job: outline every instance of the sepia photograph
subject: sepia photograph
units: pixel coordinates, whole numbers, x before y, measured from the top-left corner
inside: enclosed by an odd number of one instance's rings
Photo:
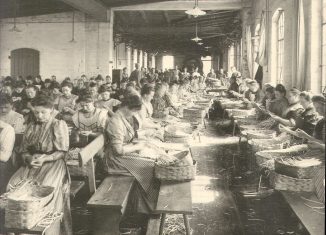
[[[0,235],[325,235],[326,57],[326,0],[0,0]]]

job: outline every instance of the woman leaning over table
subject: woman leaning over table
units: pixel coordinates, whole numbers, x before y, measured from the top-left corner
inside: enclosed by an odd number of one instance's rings
[[[146,146],[142,143],[138,143],[134,144],[132,143],[136,136],[134,129],[129,121],[135,115],[142,109],[142,102],[140,97],[136,95],[132,95],[125,98],[117,112],[110,119],[106,131],[106,135],[108,142],[105,151],[105,168],[108,174],[131,175],[135,177],[138,183],[133,196],[135,196],[136,202],[134,206],[137,211],[147,213],[153,210],[155,205],[155,199],[157,198],[158,186],[154,178],[154,160],[141,158],[137,152],[141,151]]]
[[[300,116],[304,109],[300,103],[300,92],[297,88],[293,88],[289,90],[288,95],[288,99],[289,105],[282,115],[283,116],[278,116],[274,114],[271,114],[271,116],[275,121],[279,122],[279,123],[292,128],[296,126],[296,121]]]
[[[54,187],[55,191],[53,201],[54,199],[54,210],[59,213],[63,212],[64,214],[61,226],[61,231],[58,231],[57,235],[72,234],[71,228],[70,205],[69,197],[70,185],[70,180],[64,159],[66,153],[69,147],[69,136],[67,124],[62,120],[58,120],[54,117],[57,113],[54,109],[54,105],[51,99],[46,96],[39,96],[32,101],[33,111],[33,119],[27,126],[23,138],[20,154],[23,160],[24,164],[11,178],[8,184],[7,188],[15,187],[19,183],[24,180],[30,180],[41,185]]]
[[[279,85],[276,85],[274,93],[275,95],[275,99],[270,102],[270,103],[266,105],[269,106],[268,110],[278,116],[282,116],[285,111],[286,113],[287,108],[289,107],[289,103],[286,97],[286,91],[285,87],[281,84],[277,84]],[[266,91],[266,93],[268,89],[270,89],[269,87]]]

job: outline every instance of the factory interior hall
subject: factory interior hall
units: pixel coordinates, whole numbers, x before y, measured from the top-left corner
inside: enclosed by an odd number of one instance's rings
[[[326,0],[0,0],[0,234],[87,235],[323,235],[325,230],[326,45]]]

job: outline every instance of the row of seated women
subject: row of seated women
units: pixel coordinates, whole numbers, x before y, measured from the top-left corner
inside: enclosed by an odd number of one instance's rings
[[[37,93],[26,105],[28,112],[24,113],[24,117],[13,110],[15,107],[11,97],[6,94],[2,94],[0,100],[0,144],[1,150],[0,165],[1,179],[6,179],[1,181],[1,193],[6,192],[24,180],[30,180],[42,185],[55,187],[55,211],[64,213],[60,234],[71,234],[71,221],[69,199],[70,178],[65,159],[70,148],[69,137],[69,126],[77,130],[88,131],[95,136],[104,132],[107,141],[102,167],[107,174],[131,174],[137,179],[138,185],[133,194],[136,199],[135,208],[141,212],[148,213],[152,211],[158,194],[158,188],[157,183],[154,179],[154,162],[158,156],[140,157],[137,153],[150,145],[143,141],[134,141],[138,138],[149,136],[154,137],[159,136],[161,125],[151,117],[163,118],[178,111],[178,104],[180,100],[189,98],[189,94],[199,89],[199,84],[194,82],[179,84],[175,83],[169,84],[164,83],[152,84],[144,84],[139,93],[132,85],[125,89],[123,100],[110,99],[112,88],[106,84],[101,85],[97,91],[99,96],[87,92],[79,97],[71,94],[72,88],[71,83],[65,82],[61,86],[62,95],[55,98],[47,93],[43,92],[37,92],[36,88],[29,86],[25,88],[26,95],[31,91]],[[21,145],[13,152],[15,133],[24,133]],[[158,155],[166,159],[170,158],[163,152]],[[140,130],[145,130],[141,135]]]
[[[282,124],[284,126],[297,131],[296,136],[310,140],[310,145],[318,148],[325,149],[325,111],[326,103],[324,95],[313,95],[306,91],[301,91],[296,88],[292,88],[288,90],[281,84],[277,84],[275,87],[270,84],[265,84],[262,90],[256,81],[248,79],[242,80],[238,78],[232,77],[229,91],[232,96],[243,99],[248,105],[248,107],[256,107],[259,112],[259,116],[260,120],[264,120],[268,119],[273,120],[275,124],[272,128],[279,128],[278,124]],[[285,131],[289,129],[281,127],[281,131]]]

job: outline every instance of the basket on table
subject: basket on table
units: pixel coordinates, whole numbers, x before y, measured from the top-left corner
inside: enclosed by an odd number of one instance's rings
[[[299,146],[293,146],[285,149],[267,150],[260,151],[255,153],[257,165],[262,168],[267,168],[271,170],[275,170],[275,165],[274,160],[281,157],[288,156],[295,156],[300,155],[306,151],[307,151],[308,147],[307,145],[301,145]]]
[[[179,159],[177,161],[172,164],[167,165],[161,163],[156,161],[154,170],[156,178],[162,181],[187,181],[195,179],[197,166],[197,161],[193,160],[189,151],[183,151],[179,153],[174,156]]]
[[[281,157],[277,159],[275,159],[275,172],[279,173],[280,174],[292,177],[302,179],[312,179],[314,174],[315,170],[321,166],[322,162],[322,161],[316,158],[306,158],[302,159],[299,155],[294,157]]]
[[[276,136],[276,131],[270,130],[259,129],[255,130],[246,130],[246,135],[248,140],[251,139],[262,139],[275,138]]]
[[[315,170],[313,179],[314,187],[317,198],[325,204],[325,166],[324,166]]]
[[[269,181],[272,187],[277,190],[293,191],[298,192],[313,192],[314,190],[314,184],[312,179],[300,179],[287,176],[280,174],[277,173],[272,171],[269,176]]]
[[[233,117],[237,122],[240,128],[242,128],[243,125],[251,125],[253,126],[258,122],[256,118],[252,117],[235,116],[234,116]]]
[[[54,188],[46,186],[35,185],[31,183],[26,183],[14,190],[8,192],[7,196],[7,204],[5,210],[5,226],[9,228],[25,229],[29,229],[37,225],[38,222],[42,220],[45,216],[54,210],[54,202],[53,198],[54,194]]]
[[[253,152],[257,152],[265,150],[282,149],[283,149],[284,145],[284,143],[273,139],[252,139],[248,141],[248,143],[251,147]]]
[[[245,117],[254,116],[256,113],[255,109],[248,109],[250,110],[243,109],[239,109],[233,108],[235,109],[226,109],[226,111],[227,111],[229,115],[234,116],[243,116]]]
[[[206,113],[205,108],[191,107],[193,108],[185,108],[183,111],[183,118],[187,119],[188,118],[204,118]]]
[[[173,125],[169,125],[165,127],[164,134],[164,141],[166,142],[183,143],[187,143],[192,137],[192,132],[193,132],[191,127],[179,126]]]

